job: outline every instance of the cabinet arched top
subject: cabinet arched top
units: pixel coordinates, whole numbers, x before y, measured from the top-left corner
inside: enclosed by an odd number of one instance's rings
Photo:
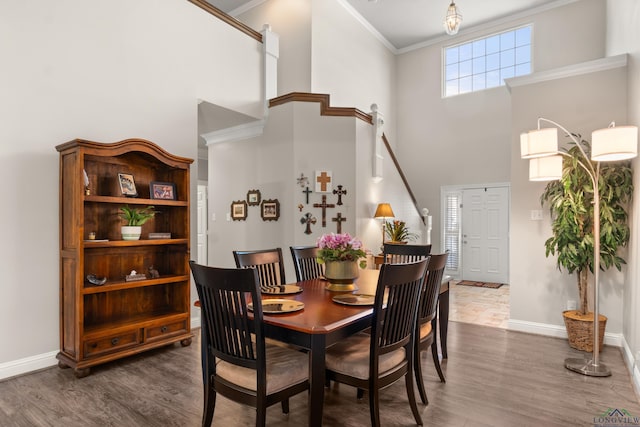
[[[98,156],[119,156],[127,153],[136,152],[145,153],[152,156],[165,164],[175,168],[188,168],[193,161],[192,159],[171,154],[153,142],[143,139],[133,138],[111,143],[105,143],[97,142],[81,139],[76,139],[56,146],[57,151],[61,153],[68,151],[74,151],[81,148],[84,154]]]

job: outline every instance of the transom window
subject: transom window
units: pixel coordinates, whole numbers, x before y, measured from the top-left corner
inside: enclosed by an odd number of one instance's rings
[[[447,97],[470,92],[477,91],[504,85],[504,79],[531,73],[531,25],[446,48],[444,52],[444,96]]]

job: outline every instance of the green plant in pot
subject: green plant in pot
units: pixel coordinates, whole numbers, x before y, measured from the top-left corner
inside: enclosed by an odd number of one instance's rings
[[[405,243],[415,240],[418,236],[414,233],[410,232],[404,221],[396,220],[391,221],[385,221],[384,227],[385,231],[385,235],[389,241],[396,243],[402,242]]]
[[[141,226],[154,217],[156,213],[153,206],[149,206],[142,208],[130,207],[129,205],[120,206],[120,217],[126,221],[127,225],[123,225],[121,229],[123,240],[139,240],[141,235]]]
[[[576,273],[579,298],[579,309],[563,312],[571,346],[584,351],[593,351],[593,330],[589,330],[594,320],[593,312],[589,312],[588,303],[588,274],[594,270],[594,193],[593,182],[584,166],[589,167],[598,181],[599,194],[600,240],[600,270],[605,270],[613,266],[620,271],[625,261],[617,252],[628,243],[630,235],[626,209],[633,193],[632,169],[629,162],[600,163],[590,160],[591,143],[581,139],[580,135],[573,134],[583,147],[586,158],[575,143],[564,153],[561,179],[548,183],[540,198],[541,204],[549,207],[551,215],[552,235],[545,243],[546,256],[557,255],[557,265],[560,270],[564,269],[571,274]],[[599,316],[600,336],[603,336],[606,317]],[[589,322],[585,327],[579,327],[577,322]],[[575,336],[583,331],[586,337]]]

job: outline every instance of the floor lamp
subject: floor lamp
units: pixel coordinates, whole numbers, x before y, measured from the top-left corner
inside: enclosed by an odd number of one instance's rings
[[[624,126],[616,127],[614,122],[609,127],[594,131],[592,135],[591,160],[596,162],[596,167],[591,163],[582,145],[573,134],[557,123],[546,118],[538,118],[538,129],[521,134],[521,158],[530,160],[529,179],[533,181],[548,181],[562,178],[562,156],[573,157],[566,152],[558,150],[557,128],[565,132],[579,149],[582,158],[575,159],[578,163],[588,174],[592,182],[594,194],[594,216],[593,227],[594,243],[593,266],[594,285],[593,290],[594,312],[593,339],[593,355],[591,360],[576,358],[565,358],[565,367],[569,370],[590,376],[609,376],[612,372],[599,359],[599,282],[600,260],[600,197],[598,183],[600,172],[600,162],[626,160],[637,156],[637,145],[638,129],[634,126]],[[542,121],[549,123],[557,127],[541,129],[540,125]]]
[[[394,218],[395,216],[391,207],[389,203],[381,203],[377,205],[377,207],[373,217],[377,219],[380,218],[382,219],[382,233],[381,254],[383,251],[385,239],[385,232],[386,218]]]

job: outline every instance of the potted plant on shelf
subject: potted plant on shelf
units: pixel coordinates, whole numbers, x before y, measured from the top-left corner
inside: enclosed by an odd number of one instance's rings
[[[594,241],[593,229],[594,211],[594,191],[591,179],[578,160],[592,162],[594,171],[598,171],[600,202],[600,269],[605,270],[613,266],[620,271],[625,260],[617,254],[620,247],[626,246],[630,236],[626,208],[633,194],[632,170],[629,162],[605,163],[598,164],[582,157],[576,144],[568,150],[564,159],[561,179],[548,183],[540,198],[542,206],[548,205],[551,214],[552,236],[545,241],[546,256],[557,255],[557,266],[561,271],[564,267],[570,274],[577,273],[579,304],[578,310],[568,310],[563,312],[570,346],[585,351],[593,351],[593,312],[589,312],[588,303],[588,271],[593,273]],[[606,320],[605,316],[599,315],[599,344],[602,345]],[[587,156],[590,157],[590,142],[581,140]],[[579,140],[581,135],[573,135]]]
[[[362,247],[362,243],[358,238],[352,237],[349,233],[339,234],[332,233],[321,236],[317,242],[318,250],[317,261],[320,264],[325,264],[325,278],[329,281],[329,285],[325,289],[337,291],[352,291],[358,288],[353,282],[359,275],[358,267],[365,268],[367,264],[365,258],[366,254]]]
[[[121,231],[123,240],[139,240],[141,235],[141,226],[155,216],[156,212],[153,206],[148,206],[144,208],[133,208],[127,205],[120,207],[120,217],[128,223],[121,227]]]
[[[405,221],[395,220],[393,221],[385,221],[385,235],[391,243],[406,243],[414,240],[418,237],[415,233],[411,233],[406,225]]]

